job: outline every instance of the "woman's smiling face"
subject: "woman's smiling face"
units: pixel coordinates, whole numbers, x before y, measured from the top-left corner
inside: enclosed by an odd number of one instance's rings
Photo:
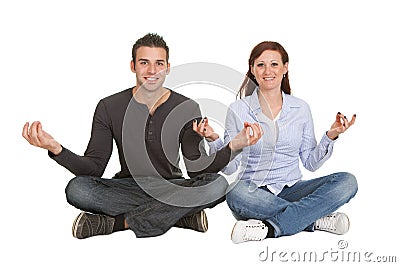
[[[255,77],[258,84],[261,90],[280,90],[281,83],[283,78],[283,75],[287,73],[288,69],[288,63],[283,63],[281,55],[278,51],[269,50],[265,50],[259,57],[254,60],[254,63],[251,67],[251,72]]]

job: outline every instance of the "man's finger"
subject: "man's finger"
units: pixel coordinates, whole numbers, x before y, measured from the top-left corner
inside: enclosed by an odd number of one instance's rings
[[[23,132],[22,133],[23,137],[27,140],[29,144],[34,145],[35,145],[31,139],[31,137],[29,135],[29,124],[30,123],[26,122],[23,128]]]
[[[37,133],[38,121],[34,121],[30,127],[29,126],[28,134],[30,142],[30,144],[34,145],[35,146],[39,146],[39,142],[40,143],[37,137]]]
[[[29,122],[26,122],[23,127],[22,135],[24,138],[28,140],[28,132]]]
[[[39,121],[37,129],[37,138],[40,143],[42,142],[43,133],[42,126],[42,125]]]

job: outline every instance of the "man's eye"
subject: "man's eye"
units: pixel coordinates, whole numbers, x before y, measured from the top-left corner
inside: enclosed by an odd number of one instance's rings
[[[147,64],[147,62],[143,61],[141,61],[140,64],[143,65]]]
[[[158,66],[164,66],[164,63],[160,62],[158,62]]]

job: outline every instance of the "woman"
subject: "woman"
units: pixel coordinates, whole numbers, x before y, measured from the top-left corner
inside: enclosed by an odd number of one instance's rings
[[[228,192],[226,198],[229,207],[238,221],[233,228],[231,238],[234,243],[296,234],[301,231],[322,230],[342,235],[348,231],[350,222],[346,214],[334,212],[353,197],[357,191],[357,181],[351,173],[341,172],[310,180],[301,180],[302,176],[299,167],[299,157],[306,170],[315,171],[331,156],[337,138],[355,123],[356,115],[350,121],[338,111],[335,121],[318,144],[315,139],[312,116],[307,103],[291,95],[288,72],[288,54],[280,44],[275,42],[261,42],[252,51],[249,60],[249,69],[238,94],[240,99],[230,105],[226,120],[224,142],[221,141],[205,119],[199,124],[193,122],[193,129],[210,141],[211,153],[220,149],[248,123],[257,123],[261,125],[264,134],[257,143],[247,148],[226,167],[224,172],[229,174],[237,170],[239,165],[243,165],[239,182]]]

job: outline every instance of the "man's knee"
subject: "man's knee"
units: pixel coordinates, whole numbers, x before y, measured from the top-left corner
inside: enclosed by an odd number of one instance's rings
[[[80,203],[83,201],[81,200],[87,198],[88,194],[87,189],[87,183],[89,178],[90,180],[90,177],[80,176],[78,176],[70,180],[65,189],[66,198],[68,203],[76,207],[80,206]]]

